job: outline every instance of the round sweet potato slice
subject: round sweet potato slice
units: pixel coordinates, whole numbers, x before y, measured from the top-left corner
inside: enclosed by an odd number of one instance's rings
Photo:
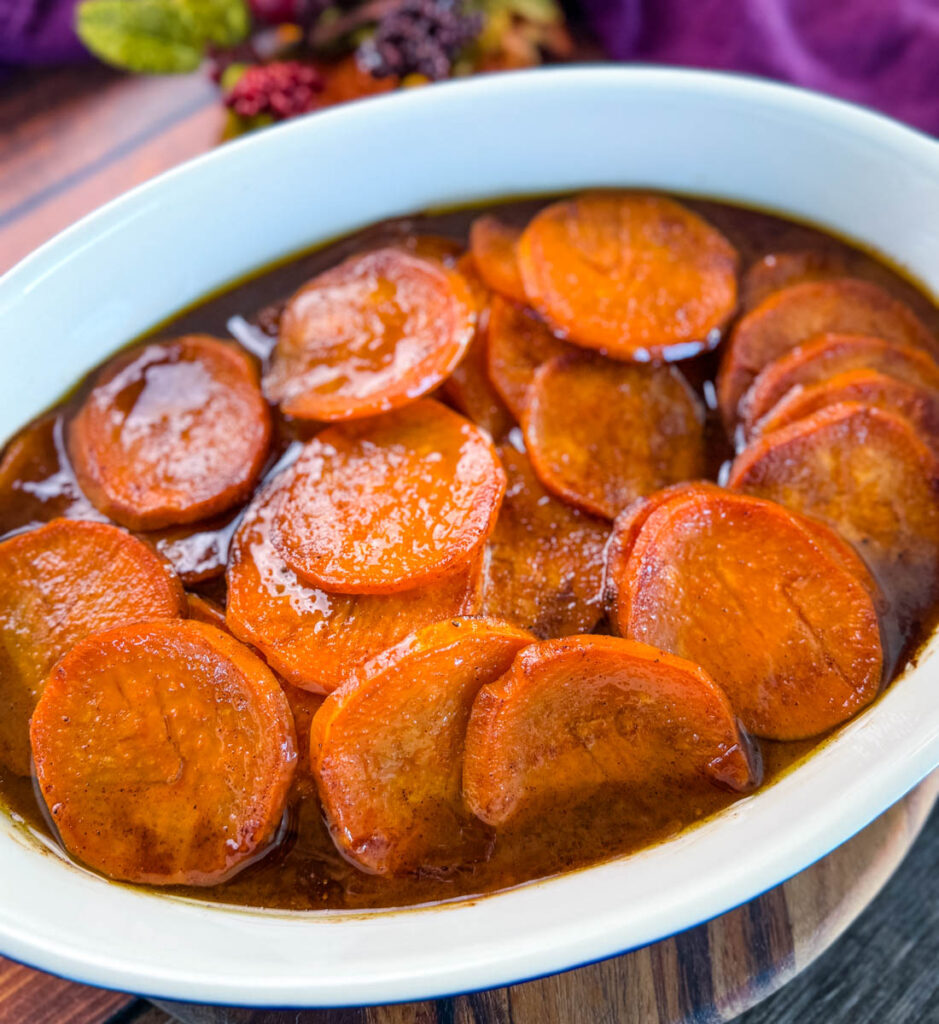
[[[516,420],[520,423],[527,408],[530,389],[536,370],[555,356],[567,353],[577,353],[577,349],[556,337],[541,320],[529,311],[495,296],[491,302],[488,329],[487,361],[489,378]]]
[[[248,509],[233,542],[227,575],[228,587],[226,622],[235,636],[259,649],[274,671],[290,683],[310,691],[328,693],[354,676],[362,664],[414,631],[447,617],[478,614],[481,600],[482,558],[431,585],[387,595],[334,595],[305,584],[288,567],[272,542],[273,520],[287,471],[279,475],[262,491]]]
[[[462,277],[433,259],[424,259],[391,246],[356,255],[314,278],[292,297],[283,314],[273,360],[264,381],[265,393],[290,417],[326,421],[366,417],[398,408],[436,388],[460,361],[474,337],[475,319],[473,300]]]
[[[518,263],[517,248],[522,230],[504,223],[494,216],[488,214],[476,218],[471,225],[469,237],[470,250],[479,272],[486,284],[496,293],[521,304],[527,304],[527,298]]]
[[[273,840],[281,821],[297,758],[294,725],[289,706],[275,677],[258,657],[227,634],[200,622],[145,622],[96,634],[78,643],[53,669],[32,719],[30,729],[39,789],[66,849],[77,858],[110,878],[154,885],[215,885],[227,879],[253,860]]]
[[[842,373],[863,369],[877,371],[908,383],[939,390],[939,363],[926,351],[920,348],[866,335],[828,333],[817,336],[769,364],[757,375],[740,406],[745,433],[748,437],[756,422],[763,418],[794,387],[811,387]]]
[[[543,639],[590,631],[603,615],[603,582],[604,548],[610,531],[607,522],[570,507],[547,492],[536,476],[526,455],[508,444],[498,449],[508,480],[505,496],[488,548],[489,555],[483,601],[483,614],[515,623]]]
[[[807,387],[797,386],[785,395],[754,427],[754,435],[765,435],[831,405],[846,402],[859,402],[892,412],[908,420],[922,439],[939,455],[939,391],[908,383],[878,372],[869,370],[854,370],[838,374],[817,385]]]
[[[633,790],[639,802],[653,802],[689,784],[705,781],[741,792],[757,784],[759,769],[724,693],[700,667],[644,644],[615,637],[581,636],[539,642],[520,651],[507,674],[478,691],[466,733],[463,784],[466,803],[481,820],[498,828],[518,816],[533,815],[546,808],[577,804],[606,789]]]
[[[847,269],[844,257],[838,252],[815,249],[811,250],[797,250],[766,254],[749,267],[743,277],[741,288],[741,308],[746,311],[756,307],[771,294],[791,285],[808,281],[814,281],[846,276]]]
[[[290,569],[309,583],[336,593],[380,594],[415,589],[464,567],[476,556],[492,530],[505,488],[505,475],[489,437],[464,418],[437,402],[426,399],[377,420],[345,424],[326,429],[306,445],[289,472],[274,524],[274,542]]]
[[[480,277],[470,254],[464,254],[457,263],[457,269],[464,278],[474,299],[477,315],[476,333],[467,353],[441,387],[442,395],[451,405],[489,433],[496,441],[505,437],[514,425],[514,420],[489,378],[487,365],[489,305],[492,295]]]
[[[740,402],[760,370],[821,333],[853,333],[877,336],[889,341],[921,347],[934,354],[939,353],[939,344],[908,307],[875,284],[855,278],[840,278],[830,280],[802,282],[773,293],[736,323],[723,357],[717,382],[719,404],[726,425],[732,426],[740,414]]]
[[[495,620],[451,619],[423,629],[377,659],[358,682],[340,688],[328,697],[312,721],[311,757],[320,797],[335,842],[347,857],[371,873],[397,874],[420,869],[441,870],[476,858],[484,851],[487,835],[465,808],[462,799],[463,744],[470,711],[478,690],[507,671],[517,651],[535,640],[531,634]]]
[[[51,668],[72,646],[90,634],[140,620],[181,617],[186,611],[185,596],[178,579],[153,550],[117,526],[59,518],[45,525],[0,542],[0,762],[18,775],[30,774],[28,722]]]
[[[939,460],[906,420],[884,410],[857,403],[834,405],[757,440],[739,455],[731,468],[729,486],[782,504],[829,524],[860,552],[890,602],[900,637],[906,636],[923,611],[939,598]]]
[[[833,533],[820,523],[807,524],[802,517],[772,502],[713,488],[691,488],[658,505],[644,521],[626,562],[611,567],[616,596],[613,618],[617,632],[698,663],[723,688],[748,732],[774,740],[795,740],[818,735],[847,720],[876,697],[883,677],[883,656],[877,610],[858,556],[846,566],[847,555],[833,534],[829,541],[819,536],[822,531]]]
[[[638,362],[684,359],[716,346],[721,329],[732,314],[737,303],[737,253],[724,236],[694,212],[664,196],[628,192],[592,192],[547,206],[532,219],[518,243],[518,260],[527,299],[559,333],[579,345],[598,350],[614,358]]]
[[[616,363],[584,352],[556,357],[536,371],[523,424],[525,443],[537,476],[552,493],[586,511],[612,520],[635,499],[667,485],[703,475],[705,463],[704,408],[676,368]]]
[[[111,519],[133,530],[148,530],[202,520],[235,506],[248,497],[265,461],[271,437],[271,416],[259,388],[256,371],[247,355],[237,347],[207,336],[195,335],[148,345],[110,361],[69,426],[68,447],[78,482],[93,504]]]

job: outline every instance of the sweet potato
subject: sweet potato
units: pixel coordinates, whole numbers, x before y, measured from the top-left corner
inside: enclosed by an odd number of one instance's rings
[[[210,337],[195,335],[149,345],[120,356],[108,363],[69,426],[68,449],[79,484],[92,503],[114,521],[135,530],[149,530],[202,520],[231,508],[248,497],[266,459],[271,435],[270,413],[258,386],[257,374],[248,356],[241,349]]]
[[[181,621],[140,623],[96,634],[78,643],[53,669],[33,716],[30,729],[38,787],[66,849],[89,866],[114,879],[158,885],[215,885],[249,864],[275,836],[296,764],[296,742],[291,712],[277,680],[258,657],[227,634],[200,622]]]
[[[234,635],[258,648],[278,674],[290,683],[313,692],[328,693],[355,675],[362,663],[403,639],[409,633],[447,617],[477,614],[481,599],[481,559],[460,572],[432,585],[389,595],[334,595],[304,584],[286,565],[271,541],[272,517],[281,496],[284,474],[280,474],[262,491],[248,509],[233,542],[227,575],[228,589],[226,620]]]
[[[530,312],[495,295],[490,306],[487,354],[488,375],[493,385],[517,421],[521,422],[528,404],[528,395],[535,373],[540,366],[556,356],[579,351],[555,336],[544,323]]]
[[[731,487],[778,502],[829,524],[861,553],[890,602],[899,637],[906,636],[923,611],[939,598],[939,461],[906,420],[884,410],[856,403],[834,405],[757,440],[736,457],[728,480]]]
[[[935,354],[939,353],[939,344],[909,308],[873,283],[853,278],[802,282],[773,293],[736,323],[723,357],[717,382],[719,403],[726,426],[731,427],[740,415],[739,403],[760,371],[798,346],[824,333],[853,333],[877,336],[886,340],[920,347]]]
[[[604,548],[609,532],[608,523],[566,505],[547,492],[536,477],[527,456],[508,444],[498,449],[508,480],[505,497],[488,548],[489,558],[483,600],[483,614],[514,623],[543,638],[590,631],[600,619],[603,610],[602,587]]]
[[[290,471],[274,521],[273,542],[290,569],[306,582],[334,593],[375,594],[412,590],[465,567],[479,552],[494,525],[505,487],[505,475],[489,437],[467,420],[435,401],[423,400],[378,419],[335,426],[324,430],[305,446]]]
[[[476,305],[477,320],[475,337],[464,357],[443,384],[441,390],[443,396],[451,405],[489,433],[496,441],[504,438],[514,426],[514,419],[488,376],[488,324],[491,293],[480,278],[470,255],[466,254],[457,262],[457,269],[466,281]]]
[[[584,352],[556,357],[537,370],[523,423],[526,446],[538,477],[550,491],[583,510],[612,519],[635,499],[669,484],[701,476],[704,470],[704,408],[676,368],[616,363]]]
[[[141,620],[180,617],[186,612],[185,596],[177,578],[153,550],[118,527],[99,523],[59,519],[0,543],[0,720],[0,762],[18,775],[30,774],[28,722],[52,666],[77,642],[93,633]]]
[[[812,523],[772,502],[709,487],[685,489],[658,503],[642,524],[627,559],[611,563],[609,572],[615,593],[613,620],[617,632],[700,664],[725,691],[746,729],[757,736],[792,741],[817,735],[845,721],[877,696],[883,676],[883,656],[877,611],[863,564],[821,523]]]
[[[920,348],[865,335],[828,333],[817,336],[770,363],[758,374],[740,404],[744,431],[748,437],[755,423],[765,416],[775,404],[796,386],[811,387],[844,372],[863,369],[878,371],[900,380],[939,390],[939,365],[928,352]]]
[[[225,611],[218,603],[198,594],[186,592],[186,617],[213,626],[224,631],[228,631],[225,619]]]
[[[892,412],[908,420],[922,439],[939,454],[939,391],[908,383],[873,370],[853,370],[836,375],[817,385],[805,387],[797,386],[789,391],[754,427],[754,435],[764,435],[805,417],[827,406],[845,402],[859,402]]]
[[[474,336],[475,318],[472,298],[461,275],[432,260],[419,258],[393,246],[356,255],[312,279],[291,298],[284,312],[273,360],[264,380],[265,393],[291,418],[331,421],[365,417],[395,409],[436,388],[461,360]]]
[[[506,672],[517,651],[534,640],[531,634],[494,620],[451,619],[423,629],[377,659],[356,683],[344,686],[329,696],[313,720],[311,758],[322,804],[335,842],[346,856],[367,870],[381,874],[397,874],[422,868],[439,870],[465,862],[480,854],[486,835],[463,806],[461,791],[464,737],[472,703],[480,687]]]
[[[467,728],[464,763],[464,796],[470,808],[483,821],[496,827],[547,808],[578,803],[607,788],[631,790],[649,802],[702,779],[741,792],[758,782],[758,769],[725,694],[701,668],[655,648],[615,637],[579,636],[545,641],[523,648],[504,677],[479,689]]]
[[[816,249],[812,250],[797,250],[766,254],[749,267],[743,276],[741,287],[741,306],[744,311],[752,310],[771,294],[791,285],[808,281],[814,281],[846,276],[847,269],[844,257],[839,252]]]
[[[310,754],[310,738],[314,716],[319,710],[325,699],[323,695],[314,693],[283,682],[282,687],[293,717],[296,735],[298,756],[293,785],[295,795],[301,799],[317,799],[315,780],[313,776]]]
[[[517,303],[526,304],[527,299],[518,263],[517,248],[521,233],[519,229],[504,223],[492,215],[483,215],[474,220],[470,229],[470,250],[480,274],[491,290]]]
[[[518,262],[527,299],[559,333],[581,346],[596,349],[614,358],[641,362],[687,358],[714,347],[720,339],[720,331],[735,309],[737,298],[737,254],[726,238],[699,216],[673,200],[661,196],[629,192],[591,192],[548,206],[532,219],[518,244]]]

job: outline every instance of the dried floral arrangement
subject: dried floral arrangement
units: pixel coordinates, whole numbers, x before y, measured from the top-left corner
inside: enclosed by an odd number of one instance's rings
[[[355,98],[481,72],[524,68],[567,58],[573,49],[564,14],[557,0],[84,0],[76,9],[76,31],[88,50],[107,63],[133,72],[154,74],[187,73],[205,67],[216,81],[229,112],[228,135],[238,133]]]

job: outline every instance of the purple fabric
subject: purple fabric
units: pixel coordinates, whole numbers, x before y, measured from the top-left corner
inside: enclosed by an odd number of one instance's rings
[[[0,0],[0,64],[49,64],[88,59],[88,55],[75,35],[73,28],[74,9],[79,0]]]
[[[879,109],[935,135],[939,135],[939,0],[579,0],[599,40],[614,59],[744,71],[796,83]]]

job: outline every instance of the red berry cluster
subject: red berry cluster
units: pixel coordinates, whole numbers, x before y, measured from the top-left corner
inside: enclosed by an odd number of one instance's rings
[[[308,112],[316,108],[318,94],[322,91],[324,84],[320,75],[312,66],[296,61],[286,61],[248,67],[228,92],[225,98],[226,105],[238,115],[248,119],[267,114],[275,120],[282,120]]]

